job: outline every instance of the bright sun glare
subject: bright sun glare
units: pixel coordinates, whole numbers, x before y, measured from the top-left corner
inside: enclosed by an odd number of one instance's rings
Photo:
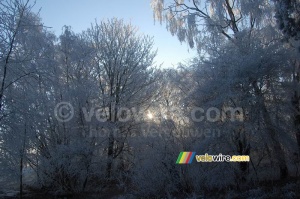
[[[147,116],[149,119],[153,119],[153,115],[149,110]]]

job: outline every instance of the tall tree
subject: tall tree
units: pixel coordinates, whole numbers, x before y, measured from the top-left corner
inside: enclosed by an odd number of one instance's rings
[[[6,162],[2,169],[8,169],[15,170],[18,164],[18,171],[20,187],[20,197],[22,197],[23,189],[23,171],[24,167],[28,162],[28,152],[32,149],[31,142],[35,136],[35,132],[34,126],[38,126],[35,119],[39,108],[36,102],[40,99],[35,85],[39,85],[41,76],[44,76],[45,68],[40,66],[48,66],[48,53],[51,52],[51,44],[53,37],[44,27],[41,23],[39,16],[35,14],[31,11],[32,7],[28,1],[16,0],[14,1],[0,1],[0,10],[1,14],[0,19],[1,39],[0,44],[1,52],[0,57],[1,61],[0,68],[1,85],[0,89],[1,139],[1,148],[4,158],[1,163]],[[9,163],[14,162],[14,164]]]
[[[276,17],[279,28],[283,33],[285,37],[285,40],[289,42],[295,51],[293,74],[294,89],[293,94],[292,101],[294,116],[294,124],[296,131],[296,137],[298,144],[298,153],[300,153],[300,59],[299,61],[300,49],[299,41],[300,37],[300,2],[296,0],[274,0],[276,7],[276,13],[275,17]]]
[[[148,36],[138,35],[136,28],[129,24],[125,24],[122,20],[112,19],[107,21],[94,24],[88,31],[91,43],[96,51],[96,55],[94,61],[96,73],[98,77],[99,89],[101,103],[100,106],[108,108],[107,122],[115,128],[119,129],[121,133],[125,135],[121,139],[114,136],[111,130],[109,134],[107,156],[108,156],[107,169],[107,177],[111,176],[113,160],[120,154],[125,146],[126,136],[129,132],[128,130],[133,126],[128,120],[125,124],[120,117],[124,116],[122,113],[122,108],[130,109],[134,107],[142,108],[151,97],[153,89],[152,84],[155,78],[153,74],[153,62],[156,52],[152,50],[153,46],[153,39]],[[126,112],[125,117],[130,116]]]
[[[256,38],[259,33],[263,30],[265,26],[269,26],[273,23],[272,14],[272,4],[267,0],[260,0],[254,2],[250,0],[208,0],[204,2],[197,0],[185,1],[187,0],[174,0],[166,5],[163,0],[152,0],[151,5],[154,11],[154,16],[157,20],[166,22],[167,28],[173,35],[177,35],[179,40],[187,42],[191,48],[196,46],[200,56],[206,61],[214,57],[216,52],[220,54],[221,45],[228,44],[234,49],[237,49],[242,55],[251,57],[251,46],[255,46]],[[281,177],[285,178],[288,174],[284,151],[279,141],[278,134],[274,133],[273,122],[270,118],[270,114],[266,106],[266,101],[261,92],[261,85],[256,77],[253,78],[249,76],[248,84],[252,86],[253,93],[259,100],[260,105],[263,107],[261,110],[268,134],[273,141],[272,146],[274,152],[272,157],[276,158],[280,168]],[[262,37],[262,42],[266,42],[271,40]],[[232,55],[227,55],[232,59],[239,58]],[[225,70],[223,74],[227,77],[225,68],[221,68],[222,71]],[[242,68],[240,70],[248,71],[248,68]],[[254,62],[252,67],[258,66]],[[229,83],[231,79],[225,79]],[[225,78],[221,76],[220,78]]]

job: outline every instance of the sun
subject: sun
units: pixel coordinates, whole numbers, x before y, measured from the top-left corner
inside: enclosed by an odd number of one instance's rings
[[[147,115],[148,119],[151,119],[152,121],[153,117],[153,115],[149,110]]]

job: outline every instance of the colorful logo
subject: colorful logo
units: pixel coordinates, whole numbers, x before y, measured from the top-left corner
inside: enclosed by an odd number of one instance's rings
[[[196,152],[180,152],[180,153],[176,162],[176,164],[191,164],[192,161],[195,156]]]

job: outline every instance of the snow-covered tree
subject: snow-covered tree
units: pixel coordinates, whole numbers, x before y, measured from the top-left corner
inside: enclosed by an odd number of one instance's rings
[[[125,24],[122,20],[112,19],[111,20],[95,23],[87,32],[90,38],[90,41],[95,50],[94,69],[97,76],[97,80],[99,88],[98,90],[100,98],[100,106],[108,109],[107,121],[111,125],[120,130],[123,138],[115,138],[112,131],[109,134],[107,156],[108,154],[107,172],[107,176],[110,177],[112,168],[113,159],[117,158],[122,152],[123,148],[126,147],[126,138],[131,128],[135,127],[129,120],[125,123],[119,118],[124,115],[120,113],[123,108],[130,109],[134,107],[141,110],[151,98],[154,90],[153,83],[155,79],[153,72],[154,71],[153,60],[156,54],[153,50],[153,40],[148,36],[138,35],[136,28],[129,24]],[[125,117],[131,116],[125,114]]]
[[[275,2],[276,8],[276,17],[279,27],[283,32],[287,38],[293,38],[297,40],[300,38],[300,2],[297,0],[287,0],[289,1],[281,0],[272,0]]]
[[[242,93],[252,93],[247,97],[251,98],[256,97],[261,110],[268,134],[272,142],[273,157],[276,158],[280,168],[281,178],[287,177],[287,167],[284,155],[284,151],[279,140],[277,131],[273,127],[274,125],[270,116],[263,93],[264,89],[264,83],[260,81],[269,76],[269,69],[260,72],[262,79],[250,75],[251,73],[256,74],[257,71],[262,69],[263,60],[268,59],[270,52],[278,53],[276,49],[259,54],[259,59],[255,57],[257,52],[261,50],[267,50],[273,42],[273,38],[277,42],[280,38],[274,29],[275,24],[272,16],[273,4],[269,1],[265,0],[257,1],[242,1],[220,0],[216,1],[208,0],[204,2],[195,0],[187,1],[177,1],[165,2],[161,0],[153,0],[151,4],[154,11],[154,16],[157,20],[165,22],[169,31],[174,35],[176,34],[180,41],[188,42],[190,47],[196,46],[201,60],[204,64],[219,57],[220,64],[220,68],[217,69],[217,65],[212,64],[211,68],[215,71],[212,78],[217,78],[217,82],[223,82],[223,86],[230,85],[235,89],[245,83],[250,90],[248,92],[241,90]],[[236,96],[227,98],[225,93],[218,97],[217,88],[205,87],[217,95],[210,95],[207,101],[212,106],[216,105],[213,100],[219,100],[220,109],[222,106],[234,105],[242,100]],[[238,72],[237,74],[246,74],[246,80],[232,84],[233,78],[227,74],[234,74],[234,70]],[[241,57],[250,58],[257,61],[262,59],[261,63],[251,62],[244,63],[245,60],[240,59]],[[228,71],[229,68],[225,66],[221,67],[227,63],[231,63],[231,59],[236,61],[231,65],[236,67]],[[224,58],[222,54],[236,50],[240,54],[228,53]],[[286,65],[282,64],[281,69],[285,70]],[[274,66],[274,64],[266,64],[269,66]],[[231,100],[229,104],[225,101]],[[276,77],[281,79],[280,75]],[[224,44],[227,47],[223,48]],[[250,100],[246,97],[245,100]]]
[[[300,2],[296,0],[291,0],[287,1],[281,0],[274,0],[276,7],[276,13],[275,17],[276,17],[279,28],[283,33],[285,37],[285,41],[288,41],[290,45],[294,50],[293,67],[293,77],[294,87],[292,99],[291,101],[293,106],[294,118],[294,123],[298,145],[299,150],[298,153],[300,153],[300,115],[299,117],[300,112],[299,81],[300,81],[299,74],[300,76],[299,66],[300,60],[299,62],[300,46],[299,42],[300,34]]]
[[[39,17],[31,11],[32,7],[29,3],[29,1],[0,1],[1,17],[1,66],[0,70],[1,74],[1,79],[0,98],[1,104],[0,109],[1,119],[1,155],[4,157],[1,161],[1,167],[4,177],[10,177],[11,181],[14,181],[13,176],[18,176],[20,181],[20,194],[22,198],[23,190],[23,169],[28,163],[30,154],[34,148],[32,144],[40,123],[37,119],[37,115],[41,113],[38,102],[41,102],[40,93],[36,87],[42,86],[41,79],[44,79],[46,69],[49,65],[49,56],[53,50],[53,40],[54,36],[47,31],[42,24]]]

